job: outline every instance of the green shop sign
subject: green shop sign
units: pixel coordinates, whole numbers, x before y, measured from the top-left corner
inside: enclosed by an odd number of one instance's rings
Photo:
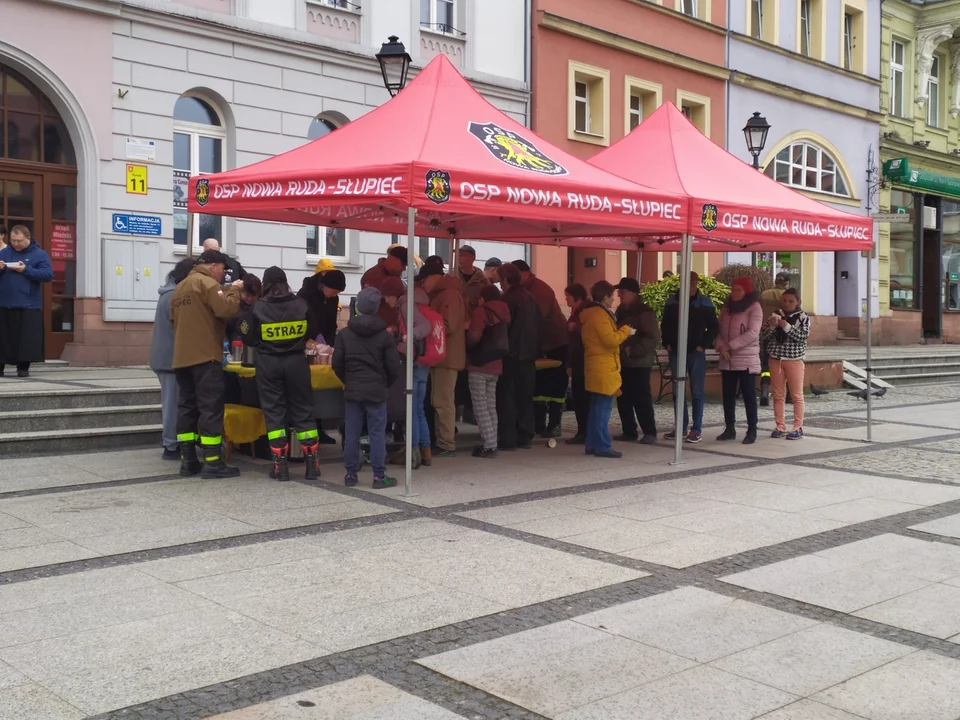
[[[883,176],[899,186],[904,186],[945,196],[960,198],[960,178],[955,177],[920,169],[912,169],[907,158],[894,158],[883,163]]]

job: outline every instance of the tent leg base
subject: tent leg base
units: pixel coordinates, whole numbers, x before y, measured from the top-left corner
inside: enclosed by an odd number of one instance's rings
[[[410,492],[402,491],[404,492],[400,492],[398,496],[404,498],[409,498],[418,497],[420,493],[414,492]]]

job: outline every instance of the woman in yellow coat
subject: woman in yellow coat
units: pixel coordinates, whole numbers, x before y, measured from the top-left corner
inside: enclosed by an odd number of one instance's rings
[[[584,303],[580,313],[585,365],[585,388],[589,396],[589,412],[585,452],[599,457],[618,458],[623,454],[613,450],[609,429],[609,422],[615,398],[620,392],[621,380],[620,345],[628,338],[636,333],[636,329],[627,325],[618,329],[610,309],[613,303],[614,287],[609,282],[599,281],[591,289],[592,303]]]

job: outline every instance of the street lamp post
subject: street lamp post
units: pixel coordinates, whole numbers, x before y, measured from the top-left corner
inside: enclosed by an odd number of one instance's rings
[[[390,35],[376,56],[382,73],[384,85],[391,97],[395,97],[405,86],[411,61],[411,57],[397,36]],[[405,363],[405,467],[403,497],[411,497],[415,495],[412,489],[412,446],[413,408],[413,377],[414,353],[408,351]],[[407,269],[406,316],[411,322],[415,314],[413,284],[416,271],[414,248],[417,210],[409,206],[407,213]],[[413,346],[410,341],[407,346]]]
[[[767,137],[770,127],[765,118],[761,116],[759,112],[754,112],[751,118],[749,118],[743,129],[745,139],[748,150],[752,156],[754,169],[760,170],[759,157],[765,146]]]
[[[411,62],[411,58],[397,36],[390,35],[387,42],[382,44],[380,51],[376,55],[382,74],[384,85],[392,97],[404,88]]]

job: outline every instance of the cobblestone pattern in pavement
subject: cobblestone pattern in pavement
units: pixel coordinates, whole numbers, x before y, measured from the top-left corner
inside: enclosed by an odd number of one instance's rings
[[[548,490],[424,509],[396,499],[318,483],[327,490],[382,505],[395,513],[284,529],[0,573],[0,586],[120,565],[133,565],[159,559],[197,555],[218,549],[260,544],[268,541],[367,529],[419,518],[442,521],[447,524],[651,574],[643,577],[520,607],[261,672],[99,715],[98,720],[109,718],[204,718],[366,675],[371,676],[465,718],[540,718],[544,716],[417,664],[417,660],[475,645],[690,586],[922,650],[960,661],[960,646],[955,642],[776,593],[742,587],[720,579],[848,546],[855,542],[892,535],[957,547],[957,537],[915,529],[926,523],[943,522],[960,513],[960,499],[936,503],[678,569],[466,517],[459,513],[649,485],[653,486],[724,471],[724,466],[708,470],[680,471],[657,476]],[[866,448],[845,449],[791,460],[778,459],[799,468],[821,467],[855,472],[863,476],[912,478],[917,487],[960,483],[952,453],[960,451],[960,435],[948,429],[935,441],[917,439]],[[859,400],[832,395],[817,401],[825,415],[860,412],[864,406]],[[928,390],[910,389],[886,399],[886,407],[929,406]],[[0,499],[73,492],[75,487],[59,487],[2,494],[3,483],[0,475]],[[960,385],[936,389],[939,402],[960,397]],[[153,476],[141,479],[106,481],[103,486],[123,486],[166,479]],[[769,460],[733,466],[733,472],[770,465]],[[669,408],[657,408],[662,425],[668,424]],[[708,406],[708,415],[722,417],[717,406]]]

